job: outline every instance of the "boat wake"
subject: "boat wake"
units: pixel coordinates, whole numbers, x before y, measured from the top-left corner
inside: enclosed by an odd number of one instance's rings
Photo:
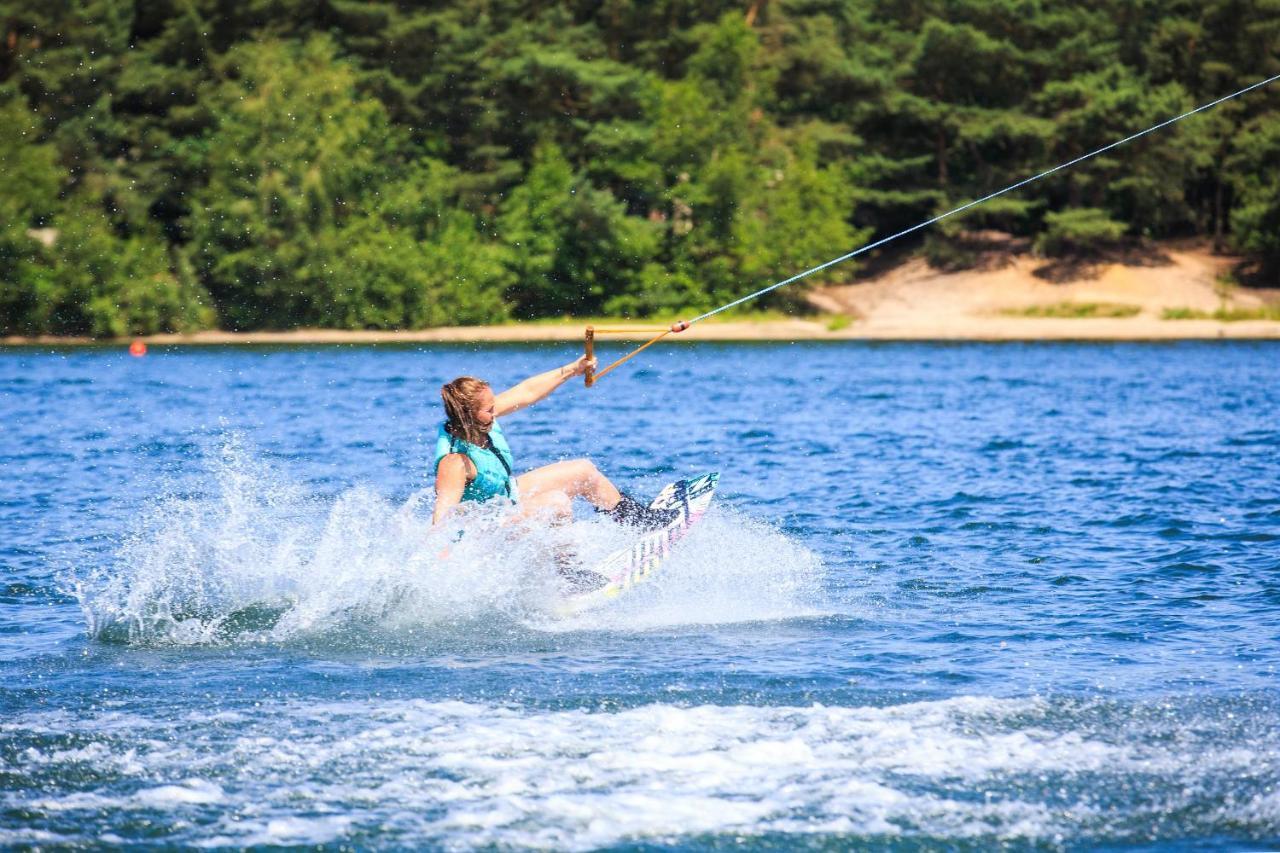
[[[151,820],[169,845],[215,847],[300,845],[590,850],[613,846],[862,849],[1075,849],[1083,847],[1273,848],[1280,822],[1274,701],[1250,696],[1167,705],[1044,697],[960,697],[877,707],[643,704],[615,711],[379,697],[326,701],[309,698],[272,702],[269,714],[256,707],[178,708],[168,715],[98,707],[82,713],[39,707],[0,720],[0,735],[14,744],[10,786],[0,796],[8,812],[47,814],[44,835],[0,828],[0,845],[90,845],[109,829]]]

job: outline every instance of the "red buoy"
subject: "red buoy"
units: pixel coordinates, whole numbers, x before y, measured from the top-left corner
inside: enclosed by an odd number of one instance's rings
[[[144,341],[135,338],[131,343],[128,349],[131,356],[140,357],[147,355],[147,347]]]

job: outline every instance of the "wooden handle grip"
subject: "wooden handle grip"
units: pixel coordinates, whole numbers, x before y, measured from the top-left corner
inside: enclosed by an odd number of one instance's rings
[[[595,332],[593,326],[587,326],[585,333],[585,354],[589,362],[594,358],[594,336]],[[595,377],[595,372],[593,367],[588,365],[584,375],[585,386],[589,388],[594,385]]]

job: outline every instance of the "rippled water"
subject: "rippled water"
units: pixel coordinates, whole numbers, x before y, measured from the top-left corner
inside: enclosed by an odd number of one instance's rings
[[[594,847],[1188,848],[1258,849],[1280,843],[1280,345],[1226,343],[1163,345],[681,345],[650,350],[588,392],[575,385],[504,423],[521,467],[586,455],[635,495],[648,496],[672,477],[721,470],[719,502],[651,586],[611,608],[566,622],[553,619],[556,555],[569,550],[586,564],[627,539],[586,510],[570,529],[519,535],[490,514],[477,518],[446,560],[431,525],[430,461],[441,381],[470,372],[504,385],[572,358],[571,348],[543,346],[158,350],[139,360],[114,350],[0,352],[0,846],[75,844]]]

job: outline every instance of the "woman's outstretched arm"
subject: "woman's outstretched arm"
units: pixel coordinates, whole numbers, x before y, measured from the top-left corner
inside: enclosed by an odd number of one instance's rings
[[[589,362],[585,355],[574,362],[547,372],[536,375],[495,396],[495,417],[501,417],[523,408],[530,406],[543,399],[570,378],[582,375],[587,369],[588,365],[595,367],[594,359]]]

